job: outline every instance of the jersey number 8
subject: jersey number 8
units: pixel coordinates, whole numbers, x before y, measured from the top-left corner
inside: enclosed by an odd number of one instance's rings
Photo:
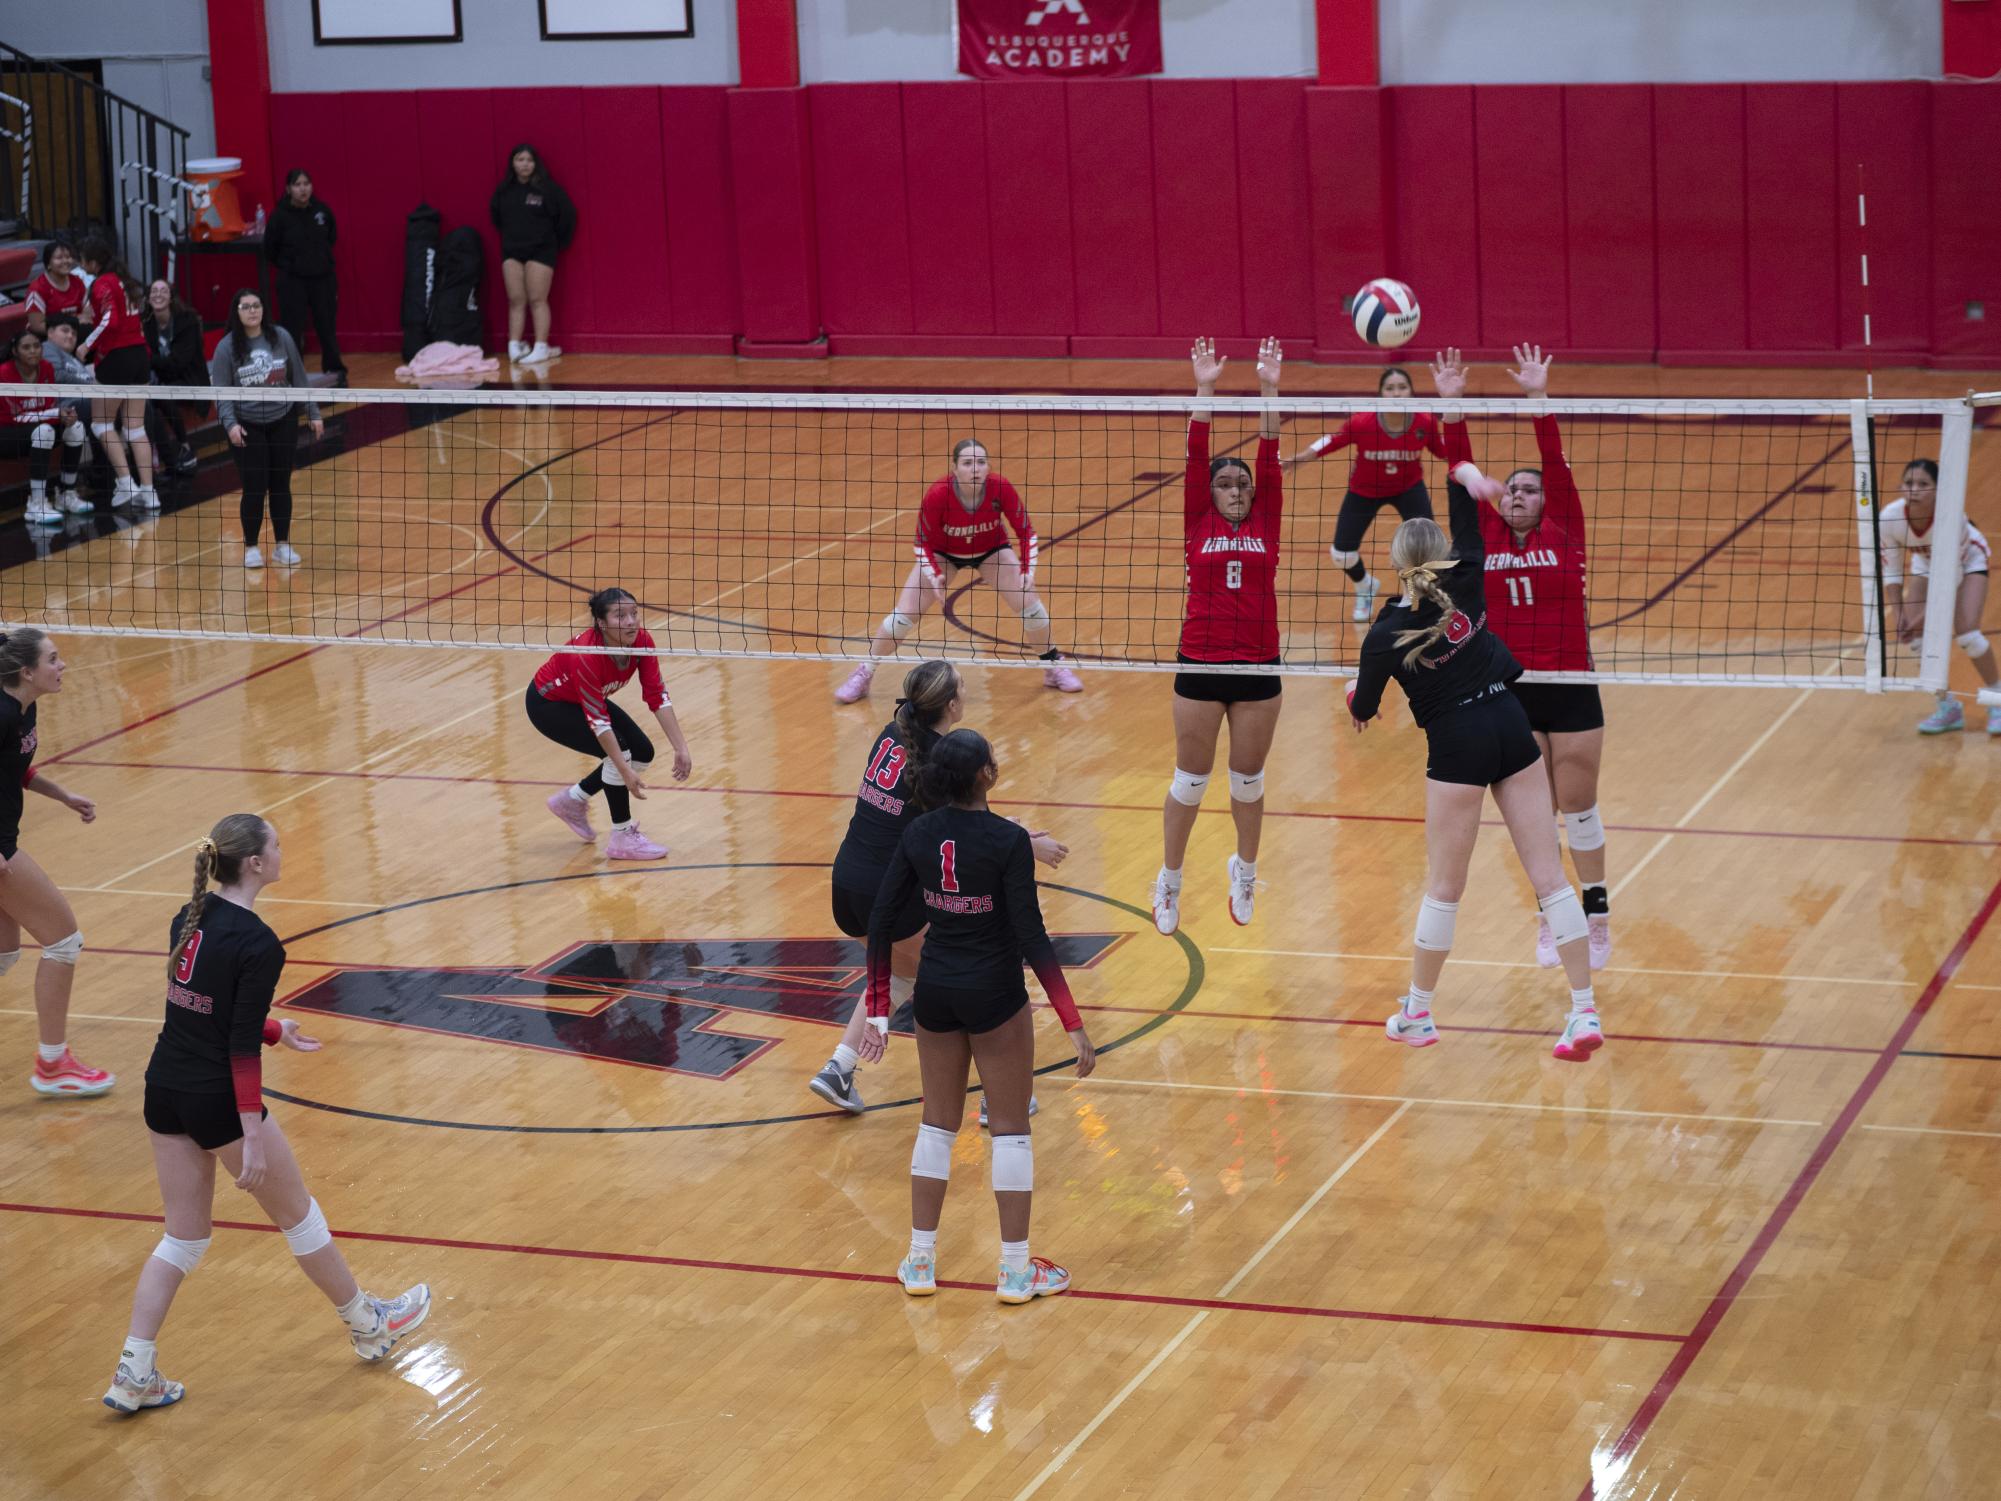
[[[1227,562],[1225,570],[1225,580],[1226,588],[1233,590],[1241,589],[1243,572],[1243,565],[1241,560],[1233,559]]]
[[[198,951],[202,941],[202,930],[197,928],[189,937],[183,946],[175,971],[175,978],[178,983],[185,984],[190,983],[195,965]]]

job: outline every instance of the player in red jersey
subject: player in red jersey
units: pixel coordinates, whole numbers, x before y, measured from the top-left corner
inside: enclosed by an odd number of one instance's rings
[[[909,1251],[897,1270],[900,1283],[912,1297],[936,1292],[936,1239],[973,1062],[991,1105],[991,1180],[1000,1219],[1001,1257],[996,1289],[1000,1301],[1017,1305],[1067,1289],[1069,1273],[1052,1261],[1030,1256],[1028,1245],[1034,1165],[1030,1126],[1035,1040],[1022,966],[1033,967],[1076,1052],[1079,1078],[1092,1073],[1096,1053],[1071,997],[1040,912],[1030,832],[987,808],[999,771],[986,739],[962,727],[933,744],[920,777],[920,794],[929,808],[905,828],[876,895],[868,932],[868,1016],[860,1057],[873,1063],[885,1053],[889,1020],[892,938],[913,903],[930,921],[911,1002],[923,1095],[923,1113],[911,1161],[912,1230]]]
[[[93,508],[76,493],[85,433],[73,407],[62,403],[51,393],[0,398],[0,457],[28,457],[29,495],[24,515],[26,522],[48,525],[59,524],[66,511],[84,515]],[[43,338],[28,328],[18,331],[0,362],[0,382],[53,387],[56,378],[52,366],[42,359]],[[52,501],[46,491],[53,453],[60,437],[63,449],[58,496]]]
[[[61,242],[53,241],[45,245],[42,256],[44,270],[30,282],[25,298],[29,329],[46,338],[46,319],[56,314],[69,313],[83,320],[86,316],[88,288],[84,278],[77,274],[77,259],[71,247]]]
[[[669,850],[643,836],[631,814],[630,798],[647,796],[641,774],[650,768],[654,752],[650,739],[609,696],[638,675],[643,698],[674,750],[673,778],[686,782],[693,762],[662,678],[652,636],[641,626],[637,599],[622,588],[610,587],[589,598],[594,625],[566,643],[572,647],[610,647],[610,652],[557,652],[542,666],[526,692],[527,718],[542,735],[567,748],[602,760],[584,779],[547,799],[549,811],[586,843],[596,838],[587,812],[590,797],[603,792],[614,824],[605,850],[609,859],[652,860],[664,857]]]
[[[106,386],[147,386],[152,378],[139,309],[144,289],[128,272],[103,239],[90,238],[79,249],[79,259],[93,278],[90,291],[90,331],[76,351],[80,360],[95,357],[96,383]],[[116,474],[113,506],[135,504],[144,510],[159,510],[161,503],[153,485],[153,453],[144,425],[144,397],[93,399],[91,431],[99,438]]]
[[[1527,671],[1579,673],[1594,670],[1589,638],[1586,526],[1582,500],[1562,447],[1557,418],[1544,412],[1532,418],[1542,467],[1517,469],[1507,477],[1499,502],[1481,506],[1481,524],[1486,551],[1486,600],[1491,625]],[[1514,682],[1510,687],[1523,706],[1548,766],[1554,804],[1564,826],[1588,924],[1590,968],[1603,969],[1611,953],[1605,836],[1598,806],[1605,720],[1596,683]],[[1546,398],[1550,361],[1536,345],[1513,350],[1519,369],[1509,372],[1528,397]],[[1447,349],[1433,365],[1434,380],[1441,399],[1463,399],[1468,375],[1456,349]],[[1471,460],[1471,442],[1463,418],[1443,425],[1449,464]],[[1538,917],[1537,958],[1542,967],[1554,968],[1560,961],[1547,918]]]
[[[872,643],[870,659],[862,661],[836,692],[837,703],[854,703],[869,694],[875,659],[893,655],[901,641],[913,631],[931,602],[944,603],[947,587],[961,570],[973,570],[1020,617],[1027,642],[1045,662],[1044,686],[1066,693],[1082,692],[1082,682],[1051,644],[1051,620],[1033,585],[1039,542],[1019,494],[1004,477],[992,471],[986,446],[969,437],[953,446],[951,472],[928,488],[920,504],[915,543],[917,561]],[[1012,527],[1020,549],[1008,545],[1007,527]]]
[[[1255,474],[1241,458],[1210,456],[1209,400],[1228,360],[1216,355],[1213,340],[1202,338],[1191,351],[1198,398],[1189,423],[1184,487],[1184,537],[1187,599],[1177,660],[1187,664],[1278,664],[1280,657],[1276,588],[1283,492],[1278,446],[1279,414],[1271,407],[1262,413]],[[1252,920],[1264,794],[1264,767],[1280,711],[1282,683],[1277,675],[1195,672],[1176,674],[1173,703],[1177,767],[1164,803],[1164,857],[1151,894],[1157,930],[1168,935],[1178,927],[1183,861],[1214,761],[1216,742],[1225,719],[1230,726],[1230,799],[1238,844],[1228,863],[1230,916],[1240,926]],[[1282,358],[1278,340],[1266,337],[1259,347],[1257,371],[1263,397],[1277,396]]]
[[[1393,505],[1402,519],[1434,514],[1423,478],[1422,455],[1426,451],[1443,458],[1438,420],[1428,413],[1360,413],[1282,464],[1287,468],[1352,446],[1356,450],[1346,491],[1338,515],[1330,555],[1356,585],[1352,620],[1369,621],[1380,584],[1365,568],[1358,553],[1370,523],[1385,504]],[[1391,399],[1409,399],[1413,393],[1411,378],[1403,368],[1390,367],[1379,378],[1379,396]]]

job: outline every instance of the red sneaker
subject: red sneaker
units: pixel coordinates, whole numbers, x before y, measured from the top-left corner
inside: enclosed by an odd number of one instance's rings
[[[102,1095],[115,1086],[116,1078],[111,1073],[84,1065],[67,1049],[62,1058],[53,1063],[37,1058],[30,1082],[37,1092],[47,1095],[86,1097]]]

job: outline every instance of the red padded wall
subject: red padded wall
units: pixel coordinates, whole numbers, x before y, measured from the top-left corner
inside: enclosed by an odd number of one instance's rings
[[[576,252],[587,252],[586,234],[599,251],[593,258],[574,252],[559,271],[562,302],[551,310],[574,309],[580,319],[587,307],[595,315],[591,331],[601,348],[654,348],[660,332],[673,327],[673,270],[668,257],[666,191],[658,88],[618,87],[579,91],[584,135],[592,144],[573,192],[603,207],[595,225],[580,223]],[[609,285],[586,269],[613,258],[654,269],[648,276],[620,278]],[[594,290],[588,303],[579,294],[587,281]],[[617,215],[614,223],[602,222],[611,211]]]
[[[1068,169],[1066,85],[1056,82],[982,84],[990,191],[996,330],[1024,335],[1052,335],[1066,338],[1077,328],[1070,181]]]
[[[1363,283],[1388,271],[1392,263],[1387,231],[1392,219],[1385,173],[1387,94],[1374,88],[1309,88],[1306,93],[1313,329],[1316,357],[1326,358],[1366,354],[1343,304]]]
[[[743,338],[746,344],[800,352],[822,335],[822,320],[817,266],[810,130],[805,91],[785,89],[732,90],[728,98],[728,123],[735,211]]]
[[[1932,348],[1953,360],[1981,359],[2001,363],[2001,241],[2001,193],[1995,192],[1995,142],[2001,142],[2001,90],[1989,85],[1943,84],[1931,90],[1933,219]],[[1985,316],[1979,322],[1967,318],[1968,302],[1981,302]]]
[[[735,226],[725,89],[684,86],[659,89],[660,126],[666,205],[667,271],[673,306],[672,329],[677,335],[718,338],[721,352],[728,352],[742,323],[737,275],[737,230]]]
[[[1838,179],[1830,148],[1835,134],[1835,90],[1831,84],[1782,84],[1746,91],[1746,266],[1748,347],[1754,350],[1835,350],[1837,346]]]
[[[1272,333],[1288,340],[1296,357],[1310,350],[1314,324],[1313,237],[1304,231],[1312,216],[1312,181],[1308,168],[1305,86],[1296,80],[1241,80],[1235,83],[1237,215],[1241,242],[1242,332],[1253,339]]]
[[[1654,91],[1656,196],[1658,233],[1659,346],[1663,354],[1735,351],[1747,348],[1744,175],[1745,157],[1743,88],[1735,85],[1657,86]]]
[[[982,86],[971,83],[919,83],[903,85],[905,187],[914,332],[922,336],[989,335],[995,331],[993,231]],[[1010,254],[1019,253],[1019,243],[1009,236]]]
[[[1653,173],[1653,95],[1646,85],[1569,86],[1564,92],[1565,241],[1570,339],[1573,349],[1630,357],[1650,354],[1657,342],[1655,187]]]
[[[1066,83],[1067,149],[1072,223],[1076,312],[1072,333],[1078,337],[1155,338],[1160,332],[1159,286],[1154,231],[1154,180],[1149,83],[1144,80]]]
[[[1479,258],[1473,88],[1456,86],[1397,89],[1390,94],[1389,193],[1395,216],[1394,256],[1379,272],[1411,284],[1423,309],[1420,336],[1426,348],[1452,344],[1473,349],[1481,344]]]
[[[487,206],[503,172],[505,146],[495,147],[491,91],[480,89],[421,92],[418,96],[417,150],[424,200],[439,210],[446,232],[468,224],[481,232],[486,243],[485,271],[481,294],[489,349],[505,349],[505,303],[499,267],[498,248]],[[342,119],[355,112],[351,108],[340,113]]]
[[[1558,227],[1564,223],[1566,195],[1562,90],[1553,86],[1501,86],[1478,89],[1475,101],[1475,165],[1478,184],[1480,345],[1498,349],[1526,342],[1562,349],[1571,346],[1566,293],[1568,246]]]
[[[1241,226],[1247,207],[1240,197],[1235,87],[1229,80],[1158,80],[1151,84],[1153,187],[1149,226],[1159,277],[1156,332],[1179,341],[1203,332],[1223,339],[1247,335],[1244,311],[1244,271]]]
[[[813,168],[823,318],[830,335],[853,331],[907,335],[913,330],[907,208],[901,187],[906,177],[901,95],[895,83],[827,85],[809,91],[814,149]]]
[[[1931,330],[1930,137],[1927,85],[1920,83],[1838,84],[1836,156],[1847,210],[1842,214],[1840,335],[1843,348],[1860,349],[1862,342],[1861,290],[1858,270],[1861,242],[1854,206],[1856,163],[1861,163],[1867,192],[1871,319],[1876,351],[1907,352],[1929,348]],[[1995,149],[1991,142],[1981,152],[1992,163]]]

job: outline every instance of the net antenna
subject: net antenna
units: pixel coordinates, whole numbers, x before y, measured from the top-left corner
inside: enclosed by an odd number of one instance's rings
[[[1865,379],[1865,395],[1850,417],[1861,570],[1867,691],[1879,692],[1889,671],[1880,518],[1880,499],[1876,480],[1877,456],[1873,374],[1873,343],[1864,167],[1859,160],[1856,166],[1859,264]]]

